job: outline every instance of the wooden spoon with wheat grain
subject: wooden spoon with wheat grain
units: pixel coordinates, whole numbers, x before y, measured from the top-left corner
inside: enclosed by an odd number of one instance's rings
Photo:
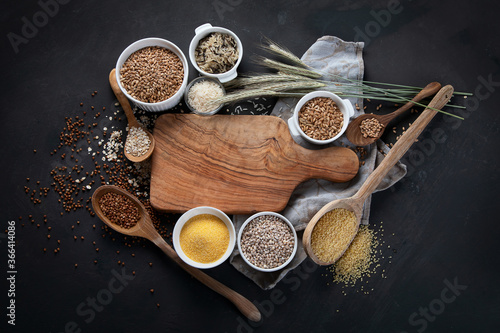
[[[362,214],[363,205],[366,199],[376,188],[386,175],[387,173],[408,150],[435,115],[449,100],[452,96],[454,89],[450,84],[441,89],[431,101],[428,106],[396,143],[377,168],[370,174],[356,194],[351,197],[332,201],[324,206],[316,213],[308,224],[303,235],[303,242],[304,248],[309,257],[315,262],[320,265],[330,265],[337,261],[344,253],[350,245],[358,230]],[[317,223],[326,213],[337,208],[341,208],[353,212],[356,218],[356,224],[353,233],[345,236],[350,238],[345,248],[332,254],[332,259],[327,260],[323,260],[316,255],[311,241],[313,231]],[[334,223],[339,223],[339,221],[334,221]]]
[[[360,115],[349,124],[345,133],[348,140],[352,143],[358,146],[365,146],[374,142],[382,136],[386,127],[392,120],[412,107],[415,102],[418,102],[425,98],[433,95],[438,92],[441,87],[441,84],[437,82],[430,83],[424,88],[410,101],[395,111],[391,113],[383,115],[367,114]],[[377,134],[372,136],[368,135],[363,135],[361,125],[364,120],[369,120],[374,119],[383,126],[382,127]]]

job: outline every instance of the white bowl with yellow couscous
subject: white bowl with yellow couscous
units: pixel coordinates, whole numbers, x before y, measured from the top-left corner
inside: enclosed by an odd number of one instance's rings
[[[202,269],[206,269],[216,267],[225,261],[230,255],[235,247],[236,239],[235,229],[233,223],[225,213],[215,208],[206,206],[202,206],[191,209],[183,214],[175,224],[172,236],[174,248],[179,256],[183,261],[191,266]]]

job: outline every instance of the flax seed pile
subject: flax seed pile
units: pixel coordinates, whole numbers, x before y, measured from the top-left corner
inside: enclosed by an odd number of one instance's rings
[[[305,103],[299,111],[298,117],[300,129],[310,138],[318,140],[326,140],[335,137],[341,130],[344,122],[343,115],[337,105],[332,99],[324,97],[316,97]]]
[[[120,70],[120,83],[132,97],[140,101],[148,103],[154,103],[163,101],[171,97],[178,91],[182,84],[184,79],[184,70],[182,62],[178,56],[172,51],[162,47],[153,46],[141,49],[131,54],[125,62]]]

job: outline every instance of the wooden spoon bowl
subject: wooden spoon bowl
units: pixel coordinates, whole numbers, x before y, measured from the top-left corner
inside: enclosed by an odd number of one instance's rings
[[[255,305],[238,293],[204,273],[198,269],[188,265],[182,261],[175,251],[160,235],[155,228],[152,221],[143,204],[134,196],[128,192],[116,186],[110,185],[103,185],[96,189],[92,196],[92,206],[97,216],[107,225],[117,232],[130,236],[136,236],[145,238],[149,240],[159,247],[166,255],[194,277],[204,284],[230,301],[249,319],[253,321],[260,321],[261,314]],[[99,202],[102,196],[107,193],[113,193],[121,195],[131,200],[139,209],[140,218],[134,226],[128,229],[122,227],[109,220],[104,214],[100,206]]]
[[[452,86],[447,85],[439,91],[429,104],[430,108],[426,108],[400,139],[396,143],[381,163],[370,175],[363,184],[356,194],[348,198],[335,200],[325,205],[316,213],[308,224],[303,235],[303,245],[306,252],[313,261],[320,265],[330,265],[337,261],[344,253],[350,245],[357,233],[361,220],[363,204],[368,196],[374,191],[390,169],[401,159],[435,115],[450,99],[454,91]],[[336,208],[343,208],[353,212],[356,217],[356,229],[345,249],[329,262],[325,262],[316,256],[311,245],[311,238],[313,230],[315,226],[324,214]]]
[[[359,146],[365,146],[371,144],[381,137],[389,123],[396,117],[400,115],[412,107],[416,101],[418,102],[425,98],[433,95],[439,91],[441,87],[441,84],[437,82],[430,83],[424,88],[410,101],[395,111],[391,113],[383,115],[367,114],[360,115],[351,122],[348,126],[345,133],[348,140],[352,143]],[[360,127],[363,120],[370,119],[374,118],[383,126],[376,137],[364,137]]]
[[[152,134],[143,127],[137,120],[134,115],[133,111],[129,102],[127,98],[123,93],[118,85],[116,77],[116,70],[112,69],[109,75],[109,80],[111,87],[113,91],[124,111],[128,121],[129,131],[132,127],[136,127],[141,128],[146,132],[150,141],[150,145],[148,151],[143,155],[139,156],[135,156],[127,152],[126,150],[124,151],[126,158],[133,162],[141,162],[145,160],[150,157],[153,152],[155,145],[155,140]]]

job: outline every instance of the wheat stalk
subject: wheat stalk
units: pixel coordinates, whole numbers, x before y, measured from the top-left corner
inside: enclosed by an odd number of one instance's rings
[[[267,96],[267,97],[280,96],[280,97],[293,95],[294,96],[301,96],[308,92],[328,86],[325,83],[306,79],[304,80],[300,80],[281,82],[267,82],[255,84],[229,93],[222,97],[214,100],[209,103],[212,105],[217,105],[230,103],[245,99]]]
[[[299,58],[285,47],[280,45],[266,37],[265,38],[266,44],[261,44],[261,48],[269,53],[277,55],[285,59],[290,63],[296,66],[312,70],[312,68],[306,64]]]
[[[302,76],[289,74],[278,72],[279,73],[263,74],[256,74],[240,77],[226,83],[224,85],[226,89],[246,87],[257,85],[270,82],[291,82],[299,80],[303,80],[304,81],[309,80],[313,81],[315,80]]]
[[[232,103],[240,100],[258,97],[300,97],[319,88],[333,92],[343,97],[368,98],[375,100],[405,103],[415,96],[422,88],[410,86],[349,79],[338,75],[313,69],[287,49],[266,38],[267,45],[262,45],[263,49],[286,60],[288,63],[261,56],[255,56],[254,61],[267,68],[278,72],[273,74],[255,74],[239,78],[225,84],[226,89],[236,89],[223,97],[213,101],[213,105]],[[440,112],[463,120],[462,117],[440,110],[434,109]],[[455,94],[470,96],[471,93],[455,92]],[[414,103],[419,106],[426,107],[423,103]],[[465,107],[447,104],[460,109]]]
[[[286,74],[299,75],[311,78],[317,79],[322,77],[322,74],[310,69],[295,66],[286,64],[282,62],[271,59],[261,56],[253,57],[257,63],[265,66],[279,71]]]

